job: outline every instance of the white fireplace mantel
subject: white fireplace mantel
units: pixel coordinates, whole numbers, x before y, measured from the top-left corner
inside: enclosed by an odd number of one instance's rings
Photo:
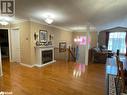
[[[54,59],[54,47],[52,46],[37,46],[35,47],[36,55],[36,62],[35,66],[40,67],[41,67],[45,65],[50,64],[56,62]],[[42,61],[42,51],[49,51],[47,50],[52,50],[52,61],[50,61],[48,62],[43,64]]]

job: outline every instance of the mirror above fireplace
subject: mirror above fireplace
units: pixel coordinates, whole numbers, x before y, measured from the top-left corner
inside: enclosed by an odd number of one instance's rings
[[[45,43],[46,41],[47,43],[48,38],[48,34],[46,30],[40,30],[39,33],[39,42]]]

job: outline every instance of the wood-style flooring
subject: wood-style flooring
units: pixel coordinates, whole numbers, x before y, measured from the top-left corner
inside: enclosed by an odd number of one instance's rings
[[[8,60],[3,60],[3,77],[0,78],[0,91],[10,91],[14,94],[12,95],[105,95],[105,64],[89,64],[89,66],[88,67],[83,64],[77,64],[73,62],[65,63],[67,62],[61,61],[57,61],[56,63],[50,64],[40,68],[35,67],[31,68],[25,67],[17,63],[9,63]]]

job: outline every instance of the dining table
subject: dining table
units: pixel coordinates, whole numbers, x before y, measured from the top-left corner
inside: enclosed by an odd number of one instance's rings
[[[117,75],[117,69],[116,56],[114,56],[110,58],[107,58],[106,63],[106,74],[110,74]],[[118,57],[120,58],[120,60],[123,64],[123,68],[126,72],[127,70],[127,57],[123,55],[122,55]]]

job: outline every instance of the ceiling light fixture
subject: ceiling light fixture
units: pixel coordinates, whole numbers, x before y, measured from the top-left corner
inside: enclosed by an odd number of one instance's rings
[[[48,24],[52,24],[53,22],[55,17],[54,14],[50,13],[46,13],[44,14],[43,15],[43,20]]]
[[[46,17],[44,21],[49,24],[52,24],[54,20],[53,18],[49,17],[47,17],[47,19]]]
[[[2,20],[1,22],[0,20],[0,24],[2,25],[6,25],[10,24],[6,21]]]

